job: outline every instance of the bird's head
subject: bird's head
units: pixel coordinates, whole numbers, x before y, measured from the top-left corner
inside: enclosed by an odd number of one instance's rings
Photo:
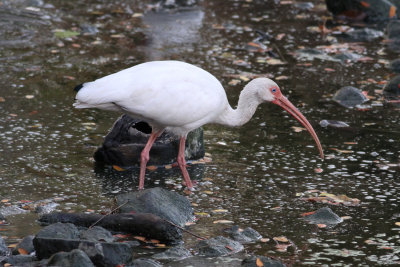
[[[302,124],[309,132],[315,141],[319,150],[321,158],[324,158],[324,154],[319,140],[313,128],[306,118],[281,92],[280,88],[275,82],[270,79],[266,78],[256,78],[249,83],[250,87],[256,88],[257,94],[260,99],[261,98],[262,102],[270,102],[275,104],[281,107],[288,112]]]

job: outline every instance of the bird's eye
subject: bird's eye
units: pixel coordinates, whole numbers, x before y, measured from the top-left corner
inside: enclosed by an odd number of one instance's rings
[[[277,91],[277,87],[276,89],[275,87],[271,89],[271,91],[274,95]]]

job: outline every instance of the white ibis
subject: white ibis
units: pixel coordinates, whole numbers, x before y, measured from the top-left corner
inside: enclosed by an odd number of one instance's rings
[[[142,119],[150,124],[152,128],[152,132],[141,154],[139,189],[143,189],[145,176],[146,165],[149,159],[149,152],[157,137],[165,130],[173,133],[180,137],[180,145],[177,158],[177,162],[182,172],[186,186],[192,190],[192,183],[186,168],[186,163],[184,154],[186,137],[189,132],[207,123],[215,123],[230,126],[240,126],[249,121],[255,112],[258,105],[264,102],[271,102],[280,106],[287,111],[307,129],[315,141],[319,150],[322,159],[324,156],[321,144],[314,130],[308,121],[301,113],[287,98],[282,95],[278,85],[273,81],[267,78],[257,78],[249,82],[244,88],[240,95],[237,108],[233,109],[229,104],[224,88],[218,80],[210,73],[200,68],[190,64],[178,61],[154,61],[137,65],[99,79],[79,85],[74,89],[78,92],[74,104],[75,108],[96,108],[127,113],[136,118]]]

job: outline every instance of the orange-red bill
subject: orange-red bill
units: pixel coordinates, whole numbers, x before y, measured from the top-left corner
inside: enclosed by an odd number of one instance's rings
[[[284,109],[288,112],[302,124],[309,132],[315,141],[319,150],[320,154],[320,156],[323,160],[324,156],[324,155],[322,147],[318,137],[313,128],[306,118],[304,116],[287,98],[282,95],[281,95],[273,101],[273,103],[278,105]]]

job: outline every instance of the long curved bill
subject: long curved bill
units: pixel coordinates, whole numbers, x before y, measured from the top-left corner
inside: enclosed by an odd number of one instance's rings
[[[323,160],[324,156],[324,155],[322,147],[318,137],[313,128],[306,118],[302,114],[287,98],[282,95],[272,101],[272,103],[277,104],[288,112],[302,124],[308,131],[311,135],[315,141],[319,150],[320,154],[320,156]]]

